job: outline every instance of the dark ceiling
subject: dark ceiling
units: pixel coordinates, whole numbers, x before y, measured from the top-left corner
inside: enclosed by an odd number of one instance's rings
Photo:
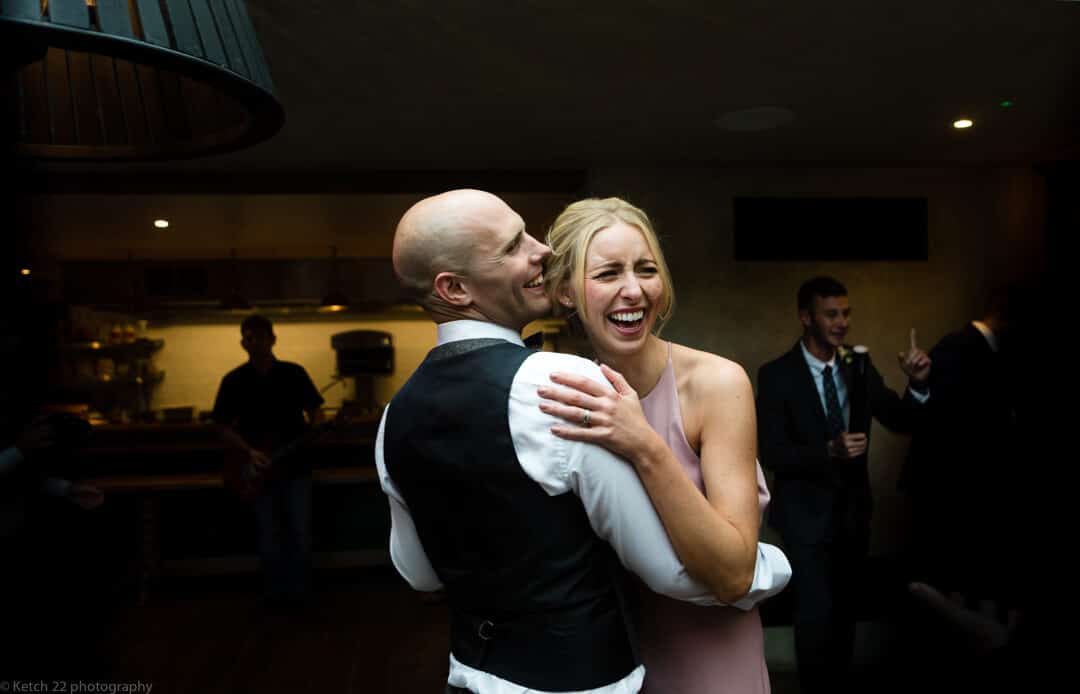
[[[274,138],[249,150],[214,158],[163,164],[107,165],[114,172],[149,171],[235,173],[479,170],[560,170],[610,166],[833,164],[837,165],[976,165],[1076,159],[1080,153],[1077,125],[1080,120],[1080,2],[1053,0],[904,2],[849,0],[813,3],[688,0],[525,0],[419,1],[251,0],[247,2],[286,113],[287,124]],[[717,125],[731,111],[764,107],[789,110],[795,118],[784,127],[731,132]],[[960,132],[950,125],[960,115],[974,119],[976,127]],[[85,170],[86,164],[49,167],[56,171]]]

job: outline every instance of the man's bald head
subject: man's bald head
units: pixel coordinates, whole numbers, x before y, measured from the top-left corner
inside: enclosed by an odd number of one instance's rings
[[[477,190],[456,190],[421,200],[404,214],[396,230],[393,251],[394,268],[402,285],[437,323],[463,319],[480,320],[519,330],[529,322],[550,313],[550,301],[543,288],[543,263],[551,250],[527,234],[523,218],[495,195]]]
[[[441,272],[468,274],[476,234],[486,227],[488,217],[493,213],[501,213],[509,209],[505,202],[493,194],[478,190],[462,189],[447,192],[423,199],[408,209],[399,222],[395,233],[392,256],[394,269],[402,285],[418,303],[426,307],[433,291],[433,280]]]

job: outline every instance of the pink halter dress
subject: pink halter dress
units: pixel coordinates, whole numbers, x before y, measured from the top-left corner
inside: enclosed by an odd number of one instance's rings
[[[745,611],[730,607],[701,607],[667,598],[653,593],[642,586],[640,592],[640,613],[638,631],[642,659],[646,667],[644,692],[655,694],[769,694],[770,686],[764,653],[763,630],[757,608]],[[641,402],[648,422],[665,440],[691,479],[704,494],[704,489],[699,455],[692,449],[685,434],[669,343],[667,365],[658,383]],[[758,463],[757,474],[759,506],[763,514],[770,497],[762,470]]]

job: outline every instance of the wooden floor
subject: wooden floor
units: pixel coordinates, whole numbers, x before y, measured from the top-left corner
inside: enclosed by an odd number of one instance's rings
[[[184,579],[183,584],[157,586],[143,606],[132,599],[122,601],[103,617],[102,629],[85,630],[76,649],[68,648],[63,678],[83,680],[153,684],[153,694],[182,693],[310,693],[359,694],[443,692],[448,664],[447,609],[442,602],[425,602],[395,574],[385,569],[363,569],[321,578],[313,605],[291,614],[268,613],[258,602],[255,575],[226,581]],[[49,667],[41,674],[50,679],[56,677]]]
[[[219,590],[198,594],[153,594],[148,604],[119,614],[112,637],[106,641],[106,656],[117,679],[140,679],[159,683],[161,692],[257,692],[261,694],[318,692],[379,694],[384,693],[441,692],[446,680],[448,646],[446,605],[425,602],[396,575],[384,570],[371,570],[323,581],[310,607],[292,614],[267,614],[252,591]]]
[[[0,647],[0,693],[4,680],[67,682],[71,692],[75,682],[90,682],[152,686],[152,694],[316,693],[339,694],[442,694],[445,685],[448,662],[447,606],[411,590],[391,568],[336,569],[316,572],[316,592],[310,607],[291,613],[268,612],[258,601],[258,575],[176,578],[153,586],[146,604],[138,604],[137,591],[113,585],[111,594],[103,583],[72,583],[71,574],[53,573],[20,630],[3,621],[4,636],[19,638]],[[790,634],[782,627],[766,628],[766,648],[773,694],[797,694],[799,689],[790,652]],[[870,672],[861,691],[909,693],[894,671],[885,678],[882,672]],[[12,653],[19,653],[19,667],[12,669]]]

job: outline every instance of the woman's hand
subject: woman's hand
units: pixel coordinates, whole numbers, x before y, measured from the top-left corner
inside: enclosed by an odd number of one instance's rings
[[[562,387],[540,387],[537,392],[544,400],[539,404],[542,411],[565,420],[568,424],[552,426],[551,430],[556,435],[565,439],[595,443],[636,464],[642,455],[658,438],[646,419],[637,394],[620,373],[602,364],[601,369],[611,386],[606,386],[584,376],[559,372],[551,373],[551,380]]]

